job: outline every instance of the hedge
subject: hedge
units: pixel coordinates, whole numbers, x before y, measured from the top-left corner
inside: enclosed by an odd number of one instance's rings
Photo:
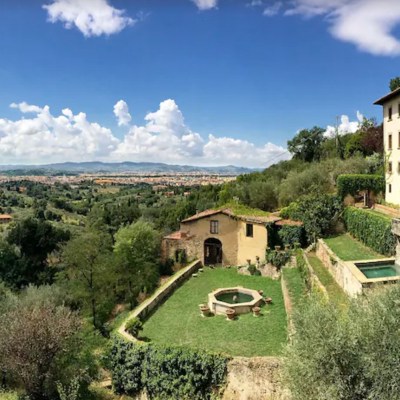
[[[338,194],[342,199],[347,195],[355,195],[361,191],[367,190],[377,194],[384,191],[385,187],[385,181],[384,177],[380,175],[358,174],[343,174],[338,176],[337,181],[337,186]]]
[[[149,399],[183,399],[193,399],[197,400],[206,399],[211,399],[213,394],[224,382],[227,370],[227,358],[218,354],[212,354],[202,350],[197,350],[180,347],[173,347],[150,344],[141,344],[129,342],[117,338],[112,345],[108,360],[112,375],[113,386],[116,392],[121,394],[136,395],[141,391],[145,391]]]
[[[394,236],[391,232],[391,221],[385,217],[360,209],[353,207],[348,207],[344,210],[343,217],[348,232],[365,244],[365,245],[386,256],[391,256],[395,254],[396,240]]]

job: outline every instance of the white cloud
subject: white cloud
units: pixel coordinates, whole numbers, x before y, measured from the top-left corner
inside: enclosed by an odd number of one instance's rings
[[[125,11],[117,9],[108,4],[108,0],[52,0],[52,4],[44,5],[43,8],[47,10],[49,21],[53,23],[60,21],[65,24],[66,29],[70,29],[74,26],[82,32],[85,37],[88,37],[114,34],[119,32],[129,25],[132,25],[138,21],[125,15]]]
[[[266,16],[274,16],[278,14],[283,5],[282,2],[276,2],[271,5],[265,8],[263,12],[263,15]]]
[[[209,135],[209,139],[204,148],[204,155],[206,159],[212,159],[215,163],[222,164],[245,165],[250,166],[265,167],[282,160],[286,160],[291,158],[286,148],[270,143],[261,146],[257,146],[247,140],[235,139],[227,137],[223,137],[219,138]]]
[[[324,134],[324,136],[328,138],[332,138],[336,136],[336,128],[339,135],[344,135],[348,133],[355,133],[359,129],[360,125],[364,118],[363,114],[357,111],[357,120],[351,122],[350,119],[347,115],[342,115],[340,119],[340,123],[337,128],[334,126],[328,125]]]
[[[195,3],[199,10],[208,10],[214,8],[216,8],[218,3],[218,0],[191,0]]]
[[[93,160],[112,161],[143,161],[198,165],[221,165],[232,164],[251,167],[264,167],[270,164],[290,157],[285,148],[269,143],[259,146],[246,140],[210,135],[205,138],[187,126],[182,113],[175,101],[168,99],[160,103],[158,110],[147,114],[143,125],[131,125],[122,139],[117,138],[111,130],[95,122],[89,121],[85,113],[80,112],[75,114],[68,108],[64,108],[59,115],[52,114],[48,106],[40,107],[26,103],[12,104],[13,108],[19,109],[23,113],[28,112],[36,114],[29,118],[23,116],[16,120],[0,118],[0,159],[3,164],[27,164],[69,161],[89,161]],[[116,104],[119,118],[121,109],[130,116],[127,104],[122,100]]]
[[[394,35],[394,30],[400,23],[400,0],[293,0],[287,2],[284,12],[285,15],[301,15],[307,17],[323,16],[329,24],[329,30],[334,37],[340,40],[354,44],[359,50],[376,55],[388,55],[393,56],[400,55],[400,39]]]
[[[130,115],[128,106],[126,102],[122,100],[119,100],[114,106],[114,113],[117,119],[119,127],[120,126],[128,126],[131,121],[131,115]]]
[[[10,106],[12,108],[18,109],[20,112],[25,113],[38,113],[42,111],[42,108],[39,107],[34,105],[30,105],[25,102],[20,102],[22,103],[11,103]]]
[[[96,123],[92,123],[87,120],[86,114],[82,113],[75,115],[68,109],[62,110],[62,115],[56,116],[52,115],[48,106],[41,108],[37,107],[35,112],[32,105],[29,112],[37,113],[34,117],[12,121],[8,119],[0,119],[0,158],[3,163],[43,163],[67,160],[75,161],[104,158],[115,149],[119,142],[113,135],[110,130]]]

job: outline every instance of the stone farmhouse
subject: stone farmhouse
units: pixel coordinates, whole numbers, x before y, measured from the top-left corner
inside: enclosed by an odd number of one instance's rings
[[[377,100],[374,104],[383,106],[383,121],[384,143],[384,147],[386,166],[386,171],[385,175],[386,179],[386,201],[393,204],[400,205],[400,87],[381,98]]]
[[[280,220],[280,218],[266,213],[260,216],[239,215],[229,208],[214,210],[207,210],[181,221],[180,230],[164,237],[162,245],[162,258],[165,260],[169,258],[176,260],[178,253],[184,251],[188,259],[198,258],[206,265],[245,265],[249,259],[251,263],[256,263],[257,258],[262,261],[264,260],[268,241],[267,225]]]

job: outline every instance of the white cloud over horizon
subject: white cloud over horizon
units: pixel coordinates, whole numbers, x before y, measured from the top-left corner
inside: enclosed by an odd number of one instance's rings
[[[137,20],[127,16],[124,10],[117,9],[111,6],[107,0],[53,0],[50,4],[42,5],[48,14],[48,19],[50,23],[62,22],[67,29],[75,27],[86,37],[94,37],[103,35],[107,36],[118,33],[128,26],[136,24]]]
[[[280,160],[289,159],[290,155],[284,147],[269,143],[259,146],[247,140],[228,137],[220,137],[210,134],[205,138],[187,126],[182,113],[175,101],[170,99],[161,102],[157,110],[146,114],[144,125],[130,125],[130,116],[127,103],[121,100],[115,104],[114,111],[118,122],[122,120],[127,128],[125,135],[120,139],[109,129],[95,122],[89,121],[86,114],[82,112],[75,114],[68,108],[63,109],[59,116],[51,113],[49,106],[40,107],[23,102],[18,104],[12,103],[10,107],[17,109],[24,114],[20,119],[14,120],[0,118],[0,158],[4,164],[36,164],[71,161],[148,161],[205,166],[233,165],[249,167],[265,167]],[[34,114],[31,118],[25,117],[26,113]]]

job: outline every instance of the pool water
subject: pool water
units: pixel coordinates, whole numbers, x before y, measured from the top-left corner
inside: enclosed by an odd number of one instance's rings
[[[239,292],[230,292],[228,293],[222,293],[217,295],[216,298],[217,300],[231,304],[242,303],[253,301],[255,299],[251,295]]]
[[[367,278],[371,279],[375,278],[390,277],[399,276],[399,272],[396,269],[393,264],[386,264],[388,265],[384,265],[365,267],[358,267],[361,271]]]

